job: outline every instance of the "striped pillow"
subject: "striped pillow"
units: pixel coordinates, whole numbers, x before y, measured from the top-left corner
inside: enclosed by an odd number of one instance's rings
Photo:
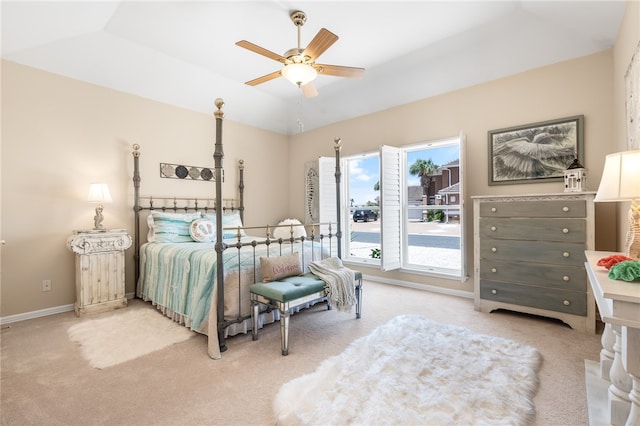
[[[222,228],[231,228],[244,227],[238,210],[228,213],[223,213],[222,217],[223,219]],[[237,230],[228,229],[223,231],[223,238],[233,238],[237,237]],[[216,224],[216,214],[206,214],[202,216]],[[240,235],[244,237],[246,234],[242,228],[240,231]]]
[[[189,213],[178,213],[152,212],[154,227],[155,242],[162,243],[192,242],[194,241],[190,234],[190,226],[192,221],[201,218],[201,212]]]

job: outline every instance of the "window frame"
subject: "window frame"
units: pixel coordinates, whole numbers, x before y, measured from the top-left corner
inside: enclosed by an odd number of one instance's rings
[[[465,250],[466,220],[464,212],[464,196],[465,138],[464,133],[460,132],[459,136],[395,147],[383,144],[378,151],[380,169],[379,174],[380,189],[379,202],[381,228],[380,235],[381,260],[349,255],[352,208],[347,200],[351,200],[349,178],[343,181],[343,189],[344,220],[350,225],[345,235],[344,245],[345,261],[366,266],[377,266],[384,271],[397,270],[401,272],[452,279],[459,279],[463,281],[467,279],[466,255]],[[458,145],[459,177],[458,181],[460,188],[458,199],[460,222],[459,236],[460,269],[443,268],[409,262],[409,216],[408,183],[407,179],[408,171],[407,154],[412,151],[441,148],[450,145]],[[345,169],[349,168],[350,162],[376,154],[369,152],[345,157]],[[396,191],[388,192],[391,187]]]

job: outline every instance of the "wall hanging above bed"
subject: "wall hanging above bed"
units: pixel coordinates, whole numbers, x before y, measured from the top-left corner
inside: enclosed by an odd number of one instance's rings
[[[164,178],[168,178],[188,180],[215,181],[215,176],[212,169],[207,167],[188,166],[184,165],[165,163],[160,163],[160,177]],[[224,170],[222,170],[222,180],[224,183]]]

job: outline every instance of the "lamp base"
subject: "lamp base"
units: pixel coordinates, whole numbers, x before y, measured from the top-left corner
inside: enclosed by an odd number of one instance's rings
[[[629,227],[626,238],[625,245],[625,254],[629,257],[635,259],[640,259],[640,206],[634,198],[631,202],[630,209],[628,215],[629,223]]]
[[[95,210],[94,223],[94,230],[100,230],[104,229],[104,225],[102,223],[104,219],[103,213],[103,205],[98,205]]]

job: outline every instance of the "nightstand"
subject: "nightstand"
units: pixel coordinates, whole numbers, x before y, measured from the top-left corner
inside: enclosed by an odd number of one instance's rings
[[[75,273],[76,301],[74,306],[76,314],[80,316],[91,313],[103,312],[128,306],[125,294],[125,260],[124,251],[131,246],[132,240],[124,229],[110,229],[108,230],[82,230],[76,231],[67,239],[67,246],[75,255]]]

